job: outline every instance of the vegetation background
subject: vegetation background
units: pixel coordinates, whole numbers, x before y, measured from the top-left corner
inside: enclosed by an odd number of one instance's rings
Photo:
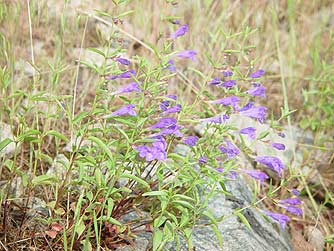
[[[297,250],[310,244],[304,238],[306,226],[316,226],[325,238],[327,250],[332,250],[334,239],[334,181],[334,36],[334,2],[330,0],[287,0],[281,1],[259,0],[253,1],[231,0],[182,0],[151,1],[145,0],[123,1],[119,0],[101,1],[76,0],[68,1],[42,0],[0,0],[0,120],[10,125],[12,131],[39,130],[45,132],[54,130],[70,138],[72,125],[63,120],[61,124],[55,114],[60,112],[77,114],[90,108],[96,94],[96,83],[100,81],[92,71],[84,70],[78,71],[78,61],[85,59],[88,64],[103,64],[103,58],[85,48],[100,48],[109,44],[125,47],[127,57],[143,56],[152,59],[152,50],[150,45],[159,45],[161,36],[168,37],[175,28],[169,20],[179,19],[190,26],[187,38],[175,41],[178,48],[191,49],[201,52],[191,67],[209,73],[211,66],[206,58],[220,57],[231,62],[247,60],[245,55],[251,55],[255,60],[247,63],[258,69],[266,69],[265,84],[269,98],[264,102],[274,117],[279,117],[281,110],[293,111],[287,121],[283,121],[287,126],[302,129],[304,137],[313,139],[297,146],[303,153],[303,160],[299,168],[310,167],[299,180],[304,202],[305,217],[293,221],[292,236]],[[12,180],[20,173],[32,167],[38,173],[56,157],[65,145],[61,140],[54,142],[49,138],[32,147],[31,142],[24,142],[20,151],[13,161],[20,163],[20,172],[9,169],[7,159],[0,155],[0,180]],[[197,74],[188,74],[186,78],[181,78],[171,87],[171,91],[190,101],[196,97],[201,79]],[[36,230],[25,227],[26,234],[20,233],[7,237],[17,248],[25,243],[25,237]],[[1,191],[1,216],[4,217],[6,193]],[[29,154],[37,149],[41,155],[34,161]],[[24,193],[29,196],[35,193],[34,189],[25,189]],[[47,198],[51,192],[45,187],[42,192]],[[1,244],[4,229],[0,229]],[[112,42],[109,34],[114,34]],[[32,133],[29,137],[37,136]]]

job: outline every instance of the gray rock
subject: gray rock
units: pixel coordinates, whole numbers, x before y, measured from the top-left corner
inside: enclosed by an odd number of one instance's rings
[[[14,136],[12,133],[10,125],[0,122],[0,142],[1,142],[7,138],[14,140]],[[4,148],[0,151],[0,158],[5,157],[9,158],[10,157],[14,154],[15,150],[15,143],[13,142],[11,142]]]
[[[269,222],[264,219],[258,209],[250,207],[244,210],[243,213],[253,229],[249,230],[233,213],[236,208],[243,208],[250,204],[253,198],[252,194],[249,189],[244,180],[241,178],[237,180],[226,182],[226,187],[234,196],[227,196],[223,194],[217,194],[208,203],[208,209],[212,212],[213,216],[217,218],[223,216],[227,217],[218,224],[218,231],[222,234],[223,244],[222,249],[219,245],[218,239],[210,227],[206,226],[204,227],[194,226],[192,240],[194,250],[226,251],[235,250],[240,250],[249,251],[253,250],[260,251],[287,251],[292,250],[292,248],[288,234],[275,222]],[[149,233],[139,235],[134,246],[128,246],[117,249],[118,251],[125,250],[146,250],[147,246],[152,244],[152,235]],[[127,222],[137,218],[134,213],[130,213],[123,218],[122,222]],[[164,250],[175,251],[175,243],[168,243]],[[189,250],[185,240],[181,238],[181,250],[185,251]],[[207,223],[208,219],[202,219],[200,223]],[[257,206],[261,207],[261,204]]]
[[[46,173],[46,175],[50,176],[54,176],[61,180],[64,179],[66,174],[67,168],[65,168],[69,166],[69,161],[65,155],[61,154],[60,154],[56,156],[53,163]]]

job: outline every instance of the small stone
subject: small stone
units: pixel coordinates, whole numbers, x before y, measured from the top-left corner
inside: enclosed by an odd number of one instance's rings
[[[313,245],[314,249],[314,251],[323,251],[324,249],[325,244],[325,240],[324,236],[321,231],[317,228],[313,227],[307,227],[306,231],[305,232],[306,237],[309,243]]]

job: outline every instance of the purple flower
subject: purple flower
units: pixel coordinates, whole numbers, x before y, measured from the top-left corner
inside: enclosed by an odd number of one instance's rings
[[[174,62],[175,61],[171,59],[171,61],[170,59],[167,63],[167,69],[168,69],[173,72],[176,72],[176,67]]]
[[[184,24],[180,26],[179,27],[171,36],[172,39],[176,39],[176,38],[184,35],[188,30],[188,25],[186,24]]]
[[[224,169],[223,167],[220,167],[216,168],[217,171],[221,173],[222,171],[223,173]]]
[[[139,155],[142,159],[143,158],[145,157],[146,161],[151,161],[155,159],[159,160],[163,160],[167,159],[167,155],[165,151],[161,149],[156,147],[143,146],[139,146],[135,148],[139,153]]]
[[[207,159],[204,155],[203,157],[199,158],[198,162],[200,163],[198,164],[206,164],[207,163]]]
[[[236,85],[236,81],[234,80],[228,80],[224,82],[220,85],[227,88],[230,88]]]
[[[291,220],[290,219],[287,215],[271,212],[267,211],[264,211],[265,214],[270,217],[276,221],[281,225],[284,230],[285,227],[287,222]]]
[[[163,115],[171,113],[177,113],[181,111],[182,107],[180,104],[178,104],[172,107],[168,108],[162,113]]]
[[[178,137],[182,137],[183,135],[179,130],[181,127],[179,125],[173,124],[175,125],[171,125],[166,128],[162,129],[161,131],[154,135],[158,136],[167,135],[172,135],[172,134]]]
[[[297,198],[290,198],[286,199],[277,201],[282,204],[296,205],[300,205],[302,203],[301,199]]]
[[[249,77],[252,78],[259,78],[264,75],[265,71],[263,69],[259,69],[259,70],[252,73]]]
[[[195,146],[197,142],[199,139],[197,136],[187,136],[189,137],[185,138],[183,142],[188,145],[191,146]]]
[[[146,159],[146,161],[151,161],[155,159],[158,160],[163,160],[167,159],[167,154],[166,152],[167,144],[164,138],[162,137],[154,137],[152,138],[156,140],[152,143],[152,146],[146,146],[142,145],[135,148],[139,153],[139,156]]]
[[[217,78],[212,79],[208,84],[211,85],[216,85],[221,84],[221,79]]]
[[[253,88],[247,91],[246,91],[249,95],[256,96],[260,96],[266,98],[265,92],[266,90],[266,88],[260,84],[255,83],[254,85],[253,83]]]
[[[229,97],[228,97],[221,99],[213,101],[211,102],[214,104],[220,104],[224,106],[230,105],[235,106],[236,106],[236,105],[240,100],[240,98],[235,96],[231,96]]]
[[[225,120],[229,119],[229,116],[225,114],[223,115],[217,115],[217,116],[204,119],[203,119],[200,121],[211,123],[215,123],[222,124],[220,123],[227,121]]]
[[[162,111],[166,111],[168,108],[170,104],[170,101],[169,100],[165,100],[160,103],[160,107]],[[168,95],[165,97],[175,100],[177,99],[177,96],[175,95],[170,94],[172,95]]]
[[[280,133],[276,134],[282,138],[285,138],[285,134],[283,132],[278,132]]]
[[[152,129],[161,128],[159,129],[164,128],[165,128],[169,126],[174,125],[178,122],[177,121],[175,118],[170,118],[166,117],[168,118],[162,118],[155,124],[150,127]]]
[[[222,73],[224,77],[228,77],[233,75],[233,72],[231,71],[222,71]]]
[[[265,181],[264,180],[269,178],[269,176],[265,173],[261,171],[255,170],[243,170],[241,171],[247,174],[253,178],[259,180],[260,180],[261,184]]]
[[[257,156],[254,160],[265,165],[277,172],[278,175],[281,176],[281,171],[285,169],[285,167],[281,160],[279,158],[272,156]]]
[[[184,58],[189,58],[193,61],[195,61],[195,57],[197,54],[197,52],[192,50],[187,50],[180,52],[176,54],[177,57]]]
[[[124,65],[130,65],[130,61],[127,59],[118,57],[114,59],[116,60],[114,61],[116,61]]]
[[[239,149],[235,146],[233,145],[231,141],[227,140],[226,143],[226,147],[219,146],[218,148],[221,152],[226,153],[228,158],[232,158],[239,154]]]
[[[236,179],[238,175],[238,173],[234,171],[230,171],[227,175],[224,175],[231,179]]]
[[[165,150],[167,149],[167,143],[164,138],[165,137],[159,136],[154,137],[152,138],[156,140],[156,141],[152,143],[152,146]]]
[[[266,112],[267,108],[263,106],[253,106],[253,107],[245,111],[240,112],[240,115],[250,117],[256,119],[260,122],[263,123],[266,116]]]
[[[302,217],[303,212],[301,208],[293,206],[287,205],[280,205],[279,203],[279,206],[285,209],[289,212],[300,217],[301,215]]]
[[[114,95],[124,93],[132,92],[136,91],[137,92],[141,92],[141,88],[140,90],[138,83],[134,82],[132,82],[120,88],[116,91],[111,94]]]
[[[246,127],[248,128],[244,128],[239,131],[241,134],[245,134],[249,136],[250,138],[254,140],[256,137],[255,133],[256,129],[253,127]]]
[[[131,78],[131,76],[136,74],[136,71],[134,70],[129,70],[127,71],[126,71],[120,74],[109,76],[106,78],[109,80],[113,80],[121,78]]]
[[[277,143],[273,142],[275,143],[271,143],[271,146],[279,150],[285,150],[285,145],[281,143]]]
[[[111,116],[115,116],[130,115],[135,116],[137,115],[135,111],[134,110],[135,105],[131,104],[127,104],[129,105],[126,105],[122,107],[115,111],[116,112],[111,113]]]
[[[246,104],[246,105],[239,109],[237,110],[240,112],[248,110],[254,106],[254,102],[251,101]]]
[[[296,189],[292,189],[291,192],[293,195],[298,196],[300,195],[300,191]]]

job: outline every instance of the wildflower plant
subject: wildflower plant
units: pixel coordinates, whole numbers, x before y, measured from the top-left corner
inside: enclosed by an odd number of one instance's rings
[[[143,226],[153,232],[153,250],[162,250],[165,244],[173,241],[180,242],[180,235],[186,238],[191,247],[191,231],[200,219],[204,217],[209,219],[218,239],[221,240],[217,228],[218,221],[207,208],[209,199],[217,193],[230,193],[226,189],[224,183],[239,175],[247,175],[264,188],[265,181],[271,179],[268,170],[273,170],[282,181],[289,177],[286,165],[277,156],[257,156],[245,142],[245,136],[251,141],[262,140],[261,133],[252,127],[239,129],[229,122],[231,116],[236,115],[252,118],[259,123],[264,123],[268,117],[268,109],[261,105],[261,99],[266,98],[265,88],[260,82],[265,74],[264,70],[240,70],[237,65],[224,65],[228,70],[213,66],[213,70],[217,76],[210,80],[212,74],[203,73],[202,89],[213,90],[217,95],[210,95],[209,91],[197,93],[203,96],[190,104],[182,97],[168,91],[170,83],[183,71],[181,62],[192,65],[203,51],[196,51],[191,48],[179,50],[174,46],[176,41],[189,34],[191,27],[183,23],[169,36],[167,35],[162,47],[153,47],[154,59],[137,56],[130,58],[123,58],[119,54],[125,52],[121,47],[113,50],[109,47],[106,52],[95,49],[105,60],[101,67],[87,63],[84,64],[97,75],[98,81],[95,96],[90,109],[75,114],[65,113],[71,132],[70,139],[56,131],[25,134],[18,135],[16,143],[39,139],[48,134],[64,141],[72,141],[71,149],[67,155],[68,162],[64,162],[65,172],[63,179],[55,176],[37,175],[32,181],[33,187],[50,186],[54,192],[48,206],[52,216],[49,223],[58,222],[65,230],[60,230],[51,238],[62,238],[69,251],[73,248],[103,245],[114,247],[134,238],[143,231]],[[285,213],[301,216],[300,200],[296,197],[281,200],[274,197],[279,188],[272,188],[265,197]],[[261,165],[263,169],[248,170],[238,161],[242,152]],[[290,218],[281,211],[276,212],[263,211],[263,213],[285,227]],[[205,124],[204,135],[197,135],[192,128],[199,124]],[[278,142],[270,142],[269,147],[284,151],[285,146]],[[134,212],[138,216],[129,222],[124,220],[124,216]],[[73,215],[73,220],[66,225],[64,218],[65,209],[67,215]],[[187,151],[182,153],[175,151],[178,145],[187,146]],[[77,202],[73,207],[67,206],[66,196]],[[202,113],[196,111],[202,107],[212,107]],[[278,125],[272,121],[273,129],[280,133]],[[255,203],[249,206],[256,207],[259,203]]]

